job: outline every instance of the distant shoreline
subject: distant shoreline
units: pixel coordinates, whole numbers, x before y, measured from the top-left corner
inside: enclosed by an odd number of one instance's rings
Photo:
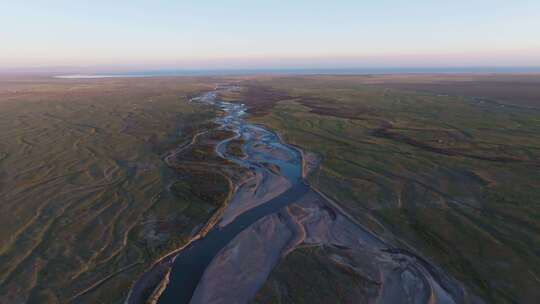
[[[151,77],[153,76],[137,75],[131,75],[127,74],[117,75],[97,74],[69,74],[65,75],[59,75],[53,76],[53,78],[68,79],[89,79],[110,78],[123,78],[142,77]]]
[[[319,69],[219,69],[211,70],[207,69],[195,70],[156,70],[138,71],[118,73],[111,72],[99,73],[65,73],[61,74],[57,72],[51,77],[63,79],[87,79],[110,78],[158,77],[191,76],[222,76],[255,75],[356,75],[366,75],[373,74],[377,75],[388,74],[517,74],[540,73],[540,67],[481,67],[443,68],[381,68]]]

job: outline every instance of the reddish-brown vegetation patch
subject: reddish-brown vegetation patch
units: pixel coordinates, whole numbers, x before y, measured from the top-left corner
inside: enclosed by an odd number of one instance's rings
[[[540,75],[459,75],[433,76],[427,77],[422,75],[414,76],[415,75],[404,76],[394,75],[396,76],[376,77],[369,84],[397,89],[426,92],[436,94],[442,94],[456,96],[472,97],[501,103],[510,105],[535,108],[540,108]]]
[[[304,106],[310,108],[310,111],[315,114],[332,116],[349,119],[361,119],[361,115],[371,114],[375,114],[366,107],[359,105],[353,108],[341,106],[338,102],[328,98],[312,97],[302,97],[295,100]]]
[[[426,151],[451,156],[459,156],[483,160],[506,163],[515,162],[526,162],[528,160],[514,157],[482,155],[478,154],[470,153],[463,149],[455,148],[437,147],[435,146],[400,133],[394,132],[385,128],[380,128],[372,130],[371,135],[376,137],[389,139],[419,148]]]
[[[277,102],[294,98],[287,94],[274,89],[254,84],[249,84],[246,89],[242,97],[243,98],[242,102],[244,102],[248,107],[248,112],[255,116],[259,116],[267,114],[275,105]]]

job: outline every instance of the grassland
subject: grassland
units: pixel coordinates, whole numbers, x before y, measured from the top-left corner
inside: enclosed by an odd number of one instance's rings
[[[540,76],[531,75],[383,75],[379,76],[269,76],[217,78],[168,78],[69,80],[45,78],[0,78],[0,303],[122,303],[134,279],[159,257],[186,242],[203,224],[215,219],[231,191],[231,185],[245,177],[237,167],[215,155],[214,144],[233,135],[215,129],[212,120],[217,113],[208,107],[186,102],[191,96],[213,89],[216,82],[229,81],[241,84],[243,89],[222,98],[248,103],[251,121],[263,124],[280,133],[286,141],[318,155],[322,164],[308,176],[309,183],[337,202],[358,221],[401,246],[410,248],[441,266],[489,303],[534,303],[540,296],[540,123]],[[321,303],[351,301],[366,282],[336,266],[330,257],[337,248],[301,248],[282,259],[255,300],[259,303]],[[228,147],[231,154],[243,156],[242,142],[237,140]]]
[[[286,141],[318,154],[323,159],[320,168],[309,176],[310,183],[338,202],[357,219],[381,235],[396,235],[403,246],[413,248],[463,282],[488,303],[534,303],[540,296],[540,113],[540,86],[530,85],[539,81],[540,77],[535,75],[521,76],[366,76],[259,77],[245,82],[244,99],[253,111],[252,119],[282,133]],[[346,275],[328,266],[331,262],[323,253],[325,249],[303,249],[287,256],[274,271],[257,298],[259,303],[324,303],[326,299],[346,299],[351,282]],[[528,87],[526,95],[517,88]],[[298,280],[312,283],[296,284]]]
[[[196,78],[64,80],[47,78],[5,78],[0,80],[0,303],[121,303],[135,278],[161,255],[184,243],[196,229],[206,222],[228,194],[229,182],[215,170],[211,172],[193,164],[195,160],[211,163],[212,152],[201,145],[191,145],[172,168],[161,160],[165,152],[190,142],[195,134],[212,126],[211,121],[216,114],[212,109],[187,102],[190,96],[213,88],[214,79]]]

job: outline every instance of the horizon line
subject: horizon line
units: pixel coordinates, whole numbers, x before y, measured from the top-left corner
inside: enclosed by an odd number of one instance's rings
[[[86,76],[90,79],[92,76],[111,77],[148,77],[167,76],[212,75],[255,74],[338,74],[346,75],[365,74],[406,74],[429,73],[439,73],[443,74],[452,73],[540,73],[540,66],[489,66],[419,66],[371,67],[281,67],[217,68],[150,68],[146,69],[136,68],[124,68],[124,69],[101,67],[48,67],[26,68],[12,68],[4,69],[0,68],[0,74],[18,74],[50,76],[68,78],[71,76]]]

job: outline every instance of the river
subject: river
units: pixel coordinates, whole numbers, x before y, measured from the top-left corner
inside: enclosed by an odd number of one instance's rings
[[[237,90],[236,86],[218,86],[216,90],[194,98],[190,101],[220,108],[223,113],[215,121],[220,129],[233,132],[235,136],[223,140],[216,145],[216,154],[250,170],[252,176],[237,187],[220,219],[206,235],[195,239],[182,249],[164,258],[148,271],[135,283],[127,303],[141,303],[142,286],[169,272],[168,280],[154,299],[160,304],[185,303],[244,303],[253,298],[279,260],[300,245],[325,247],[334,249],[333,262],[337,267],[346,268],[366,278],[370,285],[363,301],[377,303],[483,303],[480,299],[470,294],[464,286],[428,260],[419,256],[412,248],[398,248],[377,236],[360,224],[336,203],[308,185],[303,176],[302,154],[300,150],[283,142],[277,134],[261,126],[247,122],[244,118],[247,108],[244,104],[226,102],[219,99],[219,91],[224,90]],[[242,140],[243,156],[229,154],[227,147],[234,140]],[[255,248],[252,240],[262,241]],[[270,232],[265,227],[275,228]]]
[[[286,179],[289,183],[286,191],[266,202],[255,207],[245,205],[246,210],[226,225],[217,225],[204,237],[193,242],[181,251],[175,259],[170,276],[170,281],[157,302],[161,304],[174,303],[188,303],[204,271],[215,255],[239,233],[262,217],[279,210],[287,204],[296,200],[309,191],[309,186],[302,180],[302,162],[301,155],[298,150],[282,142],[276,134],[260,126],[248,123],[243,118],[246,112],[246,105],[231,103],[218,100],[216,92],[210,92],[195,98],[191,102],[197,102],[219,107],[223,111],[223,115],[216,119],[220,129],[231,131],[235,133],[235,137],[223,140],[216,148],[217,152],[223,157],[253,171],[255,175],[261,176],[262,181],[256,185],[263,190],[267,186],[264,184],[277,175]],[[227,153],[227,144],[234,139],[244,139],[243,150],[246,156],[241,158]],[[265,151],[273,151],[266,154]],[[279,170],[271,170],[272,167]]]

